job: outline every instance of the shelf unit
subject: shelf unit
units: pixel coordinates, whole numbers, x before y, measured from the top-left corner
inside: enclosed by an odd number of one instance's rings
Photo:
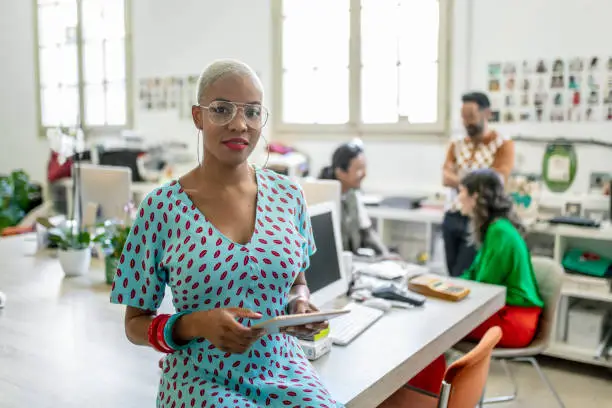
[[[551,356],[579,362],[612,368],[612,340],[608,339],[607,344],[601,346],[596,350],[575,347],[565,342],[564,330],[568,317],[568,304],[571,299],[586,299],[599,302],[605,307],[612,309],[612,287],[609,279],[566,273],[562,286],[562,296],[553,328],[554,338],[545,354]],[[436,209],[402,209],[371,207],[368,211],[385,243],[399,248],[401,255],[408,259],[414,260],[413,252],[425,251],[431,257],[435,257],[435,238],[443,220],[443,211]],[[607,224],[598,229],[582,228],[563,225],[553,226],[541,223],[530,226],[527,241],[533,254],[549,256],[561,263],[565,251],[570,248],[577,248],[597,252],[601,254],[612,254],[612,226]],[[401,250],[416,244],[416,250],[406,251]],[[402,233],[398,233],[402,229],[407,229]]]

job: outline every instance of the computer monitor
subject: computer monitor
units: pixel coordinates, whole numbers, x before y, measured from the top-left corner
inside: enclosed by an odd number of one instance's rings
[[[348,282],[345,276],[342,255],[342,243],[339,220],[336,206],[332,201],[309,206],[309,210],[315,243],[318,250],[310,257],[310,265],[305,273],[313,303],[320,306],[330,302],[340,296],[345,295],[348,289]]]
[[[325,180],[310,178],[304,178],[299,180],[301,186],[308,206],[310,206],[327,202],[332,202],[336,205],[338,213],[340,215],[341,207],[340,203],[341,201],[341,185],[339,181],[335,180]]]
[[[90,202],[98,205],[98,221],[104,221],[110,219],[116,219],[125,220],[126,216],[125,207],[132,199],[131,185],[132,181],[132,175],[130,167],[108,166],[104,166],[88,164],[80,164],[81,192],[82,205],[81,208],[85,208]]]

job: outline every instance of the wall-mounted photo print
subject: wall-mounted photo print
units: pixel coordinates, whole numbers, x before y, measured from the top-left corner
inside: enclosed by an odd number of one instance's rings
[[[490,79],[489,82],[489,87],[488,87],[490,92],[496,92],[500,91],[500,80],[498,79]]]
[[[488,70],[489,76],[499,76],[501,73],[501,63],[490,63],[488,66]]]
[[[515,118],[514,113],[510,111],[506,111],[503,118],[504,120],[504,122],[511,123],[515,122]]]
[[[591,90],[598,90],[600,86],[599,87],[599,82],[597,78],[592,74],[589,74],[587,84],[588,82],[588,88]]]
[[[529,94],[525,93],[521,95],[521,106],[529,106],[530,103],[529,98]]]
[[[570,61],[569,66],[569,71],[575,73],[577,73],[583,71],[584,67],[584,63],[582,58],[574,58]]]
[[[580,84],[579,82],[580,78],[575,75],[569,75],[568,86],[569,89],[572,90],[576,90],[580,89]]]
[[[491,111],[490,114],[489,122],[499,122],[500,120],[500,111],[496,110],[495,111]]]
[[[553,76],[551,80],[551,88],[563,88],[564,86],[564,77],[561,75],[556,75],[558,76]]]
[[[557,59],[553,62],[553,66],[552,70],[553,74],[563,74],[564,70],[564,64],[562,60],[561,59]]]
[[[536,107],[540,107],[544,105],[546,101],[547,95],[546,93],[536,93],[534,96],[534,104]]]
[[[511,91],[513,91],[515,87],[515,80],[513,77],[509,77],[505,82],[506,90]]]
[[[595,105],[599,104],[599,93],[596,91],[591,91],[588,97],[587,101],[588,105]]]
[[[543,120],[543,110],[541,106],[537,106],[535,110],[536,114],[536,119],[538,122],[542,122]]]
[[[576,107],[571,107],[568,112],[568,120],[574,122],[579,122],[581,119],[581,113],[580,108]]]
[[[540,91],[544,91],[546,88],[546,83],[544,78],[538,78],[537,83],[537,90]]]
[[[572,105],[576,106],[581,104],[581,96],[580,92],[576,91],[572,93]]]
[[[560,122],[564,121],[564,113],[562,109],[553,109],[551,112],[550,117],[550,121],[553,122]]]
[[[588,121],[593,121],[594,119],[594,111],[592,107],[588,107],[585,112],[585,119]]]
[[[536,71],[538,73],[546,73],[547,71],[547,69],[546,64],[544,60],[540,60],[537,64]]]
[[[530,80],[528,79],[523,79],[522,87],[522,90],[526,91],[530,89]]]
[[[604,103],[607,104],[612,104],[612,89],[609,89],[604,99]]]
[[[520,121],[525,122],[530,121],[531,119],[531,115],[528,111],[524,111],[520,113]]]
[[[511,62],[508,62],[504,64],[503,70],[503,74],[507,74],[505,75],[511,74],[515,74],[516,72],[516,66],[515,64]]]
[[[523,74],[531,74],[535,72],[535,68],[533,64],[529,61],[526,60],[522,62],[522,70]]]
[[[504,103],[506,107],[511,107],[515,105],[515,99],[514,95],[506,95],[504,101],[505,99],[505,103]]]
[[[590,59],[589,68],[591,70],[596,70],[598,66],[599,60],[599,58],[597,57],[593,57]]]
[[[560,93],[556,93],[554,96],[553,100],[553,104],[556,106],[560,106],[563,105],[563,95]]]
[[[610,121],[612,120],[612,106],[608,106],[606,112],[605,120]]]

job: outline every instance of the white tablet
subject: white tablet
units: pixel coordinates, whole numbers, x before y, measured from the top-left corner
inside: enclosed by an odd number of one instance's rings
[[[264,329],[269,333],[277,333],[280,328],[298,326],[315,323],[320,323],[350,312],[350,309],[343,309],[341,310],[336,310],[321,312],[299,314],[285,315],[281,316],[262,322],[256,324],[250,327],[256,329]]]

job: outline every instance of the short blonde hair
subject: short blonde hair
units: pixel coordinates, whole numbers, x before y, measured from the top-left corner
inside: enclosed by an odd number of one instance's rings
[[[211,62],[202,72],[199,77],[196,95],[196,103],[200,103],[204,97],[207,90],[214,82],[223,77],[230,74],[246,76],[252,79],[259,88],[263,91],[263,86],[256,72],[247,64],[241,61],[233,59],[222,59]]]

